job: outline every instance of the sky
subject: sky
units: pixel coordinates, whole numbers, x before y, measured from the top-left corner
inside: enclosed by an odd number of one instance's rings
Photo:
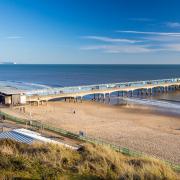
[[[18,63],[29,64],[180,64],[180,0],[0,0],[0,61],[14,61]]]

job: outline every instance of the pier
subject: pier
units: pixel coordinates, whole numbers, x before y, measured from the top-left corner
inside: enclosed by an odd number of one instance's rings
[[[19,105],[28,103],[33,104],[42,104],[47,101],[56,99],[73,100],[74,102],[81,101],[86,96],[92,96],[92,99],[100,100],[104,101],[106,97],[110,99],[111,94],[115,93],[119,96],[126,96],[131,97],[135,95],[138,96],[150,96],[154,93],[166,93],[171,90],[176,90],[180,88],[180,78],[173,78],[171,79],[152,80],[142,81],[129,82],[102,84],[91,85],[81,86],[66,87],[52,88],[45,88],[32,90],[22,89],[15,88],[7,86],[4,87],[0,86],[0,98],[1,104],[15,105]]]
[[[167,92],[171,90],[176,90],[180,88],[180,78],[174,78],[170,79],[153,80],[141,81],[129,82],[121,83],[117,83],[103,84],[84,86],[65,87],[61,88],[51,88],[47,89],[35,90],[27,92],[27,102],[32,102],[43,103],[43,101],[47,101],[55,99],[60,99],[69,100],[73,99],[75,101],[73,102],[81,101],[84,97],[89,95],[93,96],[93,99],[105,100],[106,97],[110,98],[111,94],[113,93],[117,93],[117,96],[129,96],[129,97],[133,96],[135,92],[137,96],[144,95],[149,96],[153,95],[153,92],[163,93]]]

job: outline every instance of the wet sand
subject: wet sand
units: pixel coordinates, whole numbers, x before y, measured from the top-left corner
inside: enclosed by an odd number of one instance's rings
[[[121,146],[130,148],[130,149],[143,152],[148,154],[157,156],[164,159],[180,164],[180,117],[170,116],[160,114],[147,107],[137,106],[121,107],[123,106],[112,106],[104,104],[93,102],[74,103],[64,102],[48,102],[48,104],[37,107],[38,106],[27,106],[25,114],[13,109],[5,109],[3,110],[16,116],[30,118],[29,114],[32,113],[32,119],[36,119],[48,123],[53,126],[59,127],[73,132],[79,133],[79,131],[84,131],[87,135],[103,139]]]

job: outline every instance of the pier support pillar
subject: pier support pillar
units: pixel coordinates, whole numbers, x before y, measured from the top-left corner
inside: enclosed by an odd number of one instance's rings
[[[110,93],[108,93],[108,101],[110,104]]]
[[[163,94],[165,91],[165,87],[163,87],[162,90]]]
[[[124,97],[124,92],[122,90],[122,97]]]
[[[153,88],[150,88],[150,94],[152,97],[153,93]]]
[[[106,94],[103,94],[103,102],[105,102]]]
[[[139,96],[140,92],[140,90],[137,90],[137,96]]]
[[[169,87],[167,85],[166,87],[166,92],[170,91],[169,90]]]
[[[158,92],[161,93],[161,88],[158,88]]]
[[[100,94],[98,94],[98,101],[100,101]]]
[[[78,100],[78,98],[77,97],[73,97],[73,101],[75,104]]]
[[[133,89],[131,92],[131,97],[133,97]]]

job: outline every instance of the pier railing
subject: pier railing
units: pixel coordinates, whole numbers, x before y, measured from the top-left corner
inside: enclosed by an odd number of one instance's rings
[[[163,162],[164,162],[169,165],[175,170],[179,172],[180,172],[180,167],[179,163],[178,165],[168,161],[163,160],[155,156],[145,154],[145,153],[135,151],[130,149],[126,147],[121,147],[121,146],[110,143],[104,140],[88,136],[84,136],[59,128],[53,127],[45,123],[41,123],[40,121],[32,120],[31,121],[13,116],[1,111],[0,112],[0,116],[5,116],[6,119],[21,124],[25,125],[29,125],[31,127],[38,129],[44,129],[49,131],[54,132],[63,136],[78,140],[96,144],[101,145],[108,146],[116,151],[129,156],[138,157],[151,157],[157,159],[158,159]]]
[[[151,80],[142,81],[126,82],[117,83],[101,84],[90,85],[78,86],[67,87],[53,88],[40,89],[29,91],[26,94],[30,96],[33,95],[53,95],[58,94],[75,93],[87,91],[97,90],[105,90],[111,88],[136,87],[142,87],[146,85],[152,84],[153,85],[158,85],[166,83],[176,83],[180,82],[180,78],[171,78],[173,79],[169,79]]]

